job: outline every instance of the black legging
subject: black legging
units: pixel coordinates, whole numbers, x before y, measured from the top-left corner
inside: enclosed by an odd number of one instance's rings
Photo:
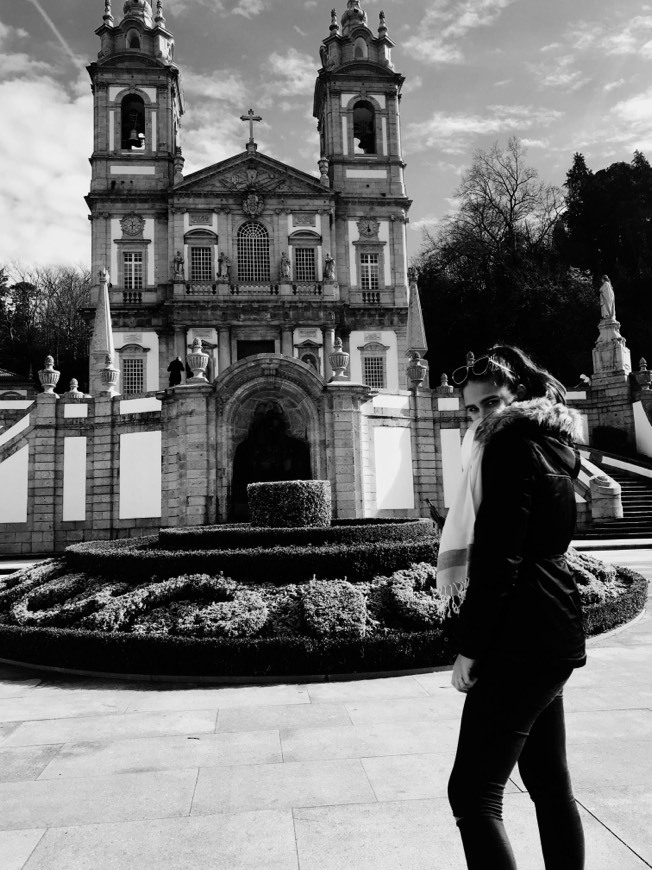
[[[517,761],[524,783],[535,805],[546,870],[584,870],[584,837],[578,810],[573,795],[566,759],[563,687],[571,672],[570,667],[515,667],[505,662],[500,668],[490,667],[480,671],[478,680],[466,697],[461,723],[457,754],[449,782],[449,800],[460,831],[469,870],[516,870],[515,859],[501,819],[504,787]]]

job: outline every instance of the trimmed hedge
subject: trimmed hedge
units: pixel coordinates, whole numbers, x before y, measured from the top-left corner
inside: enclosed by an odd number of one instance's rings
[[[322,527],[330,525],[332,512],[331,487],[329,480],[295,480],[285,481],[252,483],[246,486],[252,526],[270,528],[277,527]]]
[[[648,592],[648,581],[641,575],[625,567],[618,567],[618,580],[628,586],[627,590],[615,598],[609,598],[607,602],[600,602],[583,606],[583,618],[585,631],[588,636],[592,636],[603,633],[632,620],[637,615],[645,608]]]
[[[273,547],[280,545],[322,546],[332,544],[355,544],[377,542],[383,543],[413,541],[434,536],[434,523],[429,519],[414,519],[410,520],[370,520],[359,522],[336,521],[328,528],[255,528],[247,524],[218,525],[214,526],[162,529],[159,535],[160,548],[175,550],[195,550],[212,549],[223,550]]]
[[[364,595],[349,582],[338,580],[319,581],[314,580],[302,587],[301,596],[303,618],[311,634],[319,638],[346,636],[364,637],[366,629],[366,603]]]
[[[388,578],[388,597],[390,606],[409,627],[416,629],[432,629],[442,624],[446,615],[447,603],[438,591],[436,585],[436,568],[429,563],[421,563],[399,571]]]
[[[339,577],[354,582],[370,580],[378,575],[392,573],[413,563],[435,562],[438,550],[435,538],[414,541],[309,547],[293,546],[234,550],[172,551],[141,546],[136,542],[125,543],[122,548],[114,546],[107,548],[103,542],[90,542],[72,545],[65,550],[64,557],[70,571],[89,573],[122,580],[136,585],[148,577],[168,578],[185,574],[216,574],[221,572],[235,579],[253,583],[268,582],[278,584],[309,581],[315,576],[319,579]]]

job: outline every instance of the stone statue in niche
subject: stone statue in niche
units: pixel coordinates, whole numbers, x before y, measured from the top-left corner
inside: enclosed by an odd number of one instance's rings
[[[292,271],[291,262],[286,252],[281,253],[280,270],[280,279],[281,283],[287,283],[291,282],[292,276]]]
[[[324,281],[329,282],[333,282],[335,279],[335,261],[331,254],[327,253],[324,264]]]
[[[184,278],[184,258],[181,251],[177,251],[174,257],[174,274],[175,278]]]
[[[229,282],[230,278],[231,260],[224,252],[221,252],[218,258],[218,278],[220,281]]]
[[[248,519],[247,484],[255,482],[311,479],[310,450],[307,442],[290,434],[287,418],[280,404],[274,401],[260,402],[255,411],[248,435],[237,447],[234,455],[231,512],[233,520]]]
[[[615,300],[615,296],[613,288],[608,275],[602,275],[602,283],[599,290],[601,313],[602,320],[616,320]]]

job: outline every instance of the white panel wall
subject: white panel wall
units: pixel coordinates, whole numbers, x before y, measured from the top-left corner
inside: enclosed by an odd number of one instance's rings
[[[63,521],[82,521],[86,519],[86,479],[87,437],[65,437],[64,444],[63,469],[64,473],[63,484]]]
[[[460,484],[462,472],[461,444],[460,429],[441,429],[441,446],[443,471],[444,507],[450,507]]]
[[[386,287],[390,287],[393,285],[392,276],[391,247],[390,240],[390,222],[385,220],[380,221],[379,236],[379,240],[385,242],[384,253],[384,282]]]
[[[0,523],[23,523],[27,521],[28,485],[29,446],[25,445],[0,464]]]
[[[30,415],[28,414],[8,429],[5,430],[0,436],[0,445],[5,444],[21,432],[29,427],[30,423]]]
[[[637,451],[646,456],[652,456],[652,427],[641,402],[637,401],[633,405]]]
[[[376,479],[376,505],[378,510],[401,509],[414,509],[414,486],[413,481],[411,435],[409,428],[380,426],[373,429],[374,439],[374,455]]]
[[[120,435],[119,519],[145,518],[156,518],[161,516],[161,432],[146,432]]]

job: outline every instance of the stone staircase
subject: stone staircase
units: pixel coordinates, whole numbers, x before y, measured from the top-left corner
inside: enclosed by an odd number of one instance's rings
[[[613,538],[631,539],[642,538],[652,538],[652,479],[629,473],[607,464],[601,466],[609,476],[620,484],[622,489],[623,519],[596,522],[590,530],[581,533],[580,538],[590,540]]]

